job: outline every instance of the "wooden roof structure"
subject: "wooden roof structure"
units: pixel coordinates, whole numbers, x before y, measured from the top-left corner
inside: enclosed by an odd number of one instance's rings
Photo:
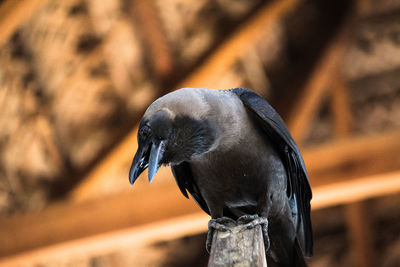
[[[207,49],[200,46],[196,60],[185,62],[185,53],[177,57],[176,50],[180,39],[173,40],[164,25],[161,1],[130,1],[126,8],[127,15],[121,15],[120,1],[104,1],[105,7],[98,7],[95,1],[68,0],[58,4],[53,1],[26,0],[20,1],[6,0],[0,3],[0,46],[7,51],[19,40],[30,49],[29,60],[18,63],[24,66],[16,81],[32,73],[30,61],[39,66],[31,88],[48,99],[43,107],[37,97],[24,96],[33,103],[34,111],[25,116],[35,117],[33,126],[45,133],[28,138],[27,144],[38,138],[38,143],[50,156],[40,164],[52,163],[53,169],[35,167],[26,173],[47,177],[50,181],[63,173],[76,177],[62,199],[52,202],[40,210],[0,216],[0,266],[34,265],[48,262],[58,258],[76,254],[94,255],[105,254],[120,248],[181,237],[206,231],[208,218],[193,202],[181,197],[169,170],[161,169],[151,187],[141,180],[132,189],[127,183],[127,172],[136,148],[137,121],[146,106],[159,95],[178,88],[191,87],[226,88],[233,84],[260,85],[257,90],[264,95],[271,94],[268,75],[259,69],[267,64],[260,61],[259,43],[265,41],[267,35],[277,36],[284,20],[304,4],[301,0],[259,1],[244,14],[236,15],[240,19],[232,19],[233,29],[222,39],[211,40]],[[400,193],[400,127],[390,127],[369,135],[357,130],[352,103],[354,92],[351,86],[359,82],[359,78],[349,79],[343,66],[352,45],[351,34],[360,19],[374,9],[370,1],[355,1],[355,8],[345,12],[311,65],[304,68],[308,75],[297,79],[284,90],[292,99],[289,104],[276,101],[296,141],[300,145],[309,174],[313,191],[312,209],[316,210],[344,204],[348,213],[348,224],[354,247],[356,261],[363,266],[374,266],[373,240],[365,240],[369,217],[365,212],[364,200]],[[328,107],[332,116],[331,137],[321,143],[307,144],[307,138],[324,105]],[[62,10],[69,10],[69,14],[88,14],[71,23],[73,30],[65,29],[65,21],[60,18]],[[102,107],[101,113],[92,107],[75,113],[74,105],[89,105],[89,102]],[[76,42],[76,35],[80,38],[71,57],[65,57],[60,49],[68,52]],[[56,22],[54,32],[42,33],[43,26]],[[236,75],[239,64],[244,73],[260,73],[256,77]],[[0,76],[14,73],[16,68],[0,69]],[[15,62],[13,58],[0,55],[0,62]],[[2,87],[14,93],[11,83],[2,82]],[[89,86],[94,89],[80,97],[78,93]],[[272,50],[279,40],[265,45]],[[7,101],[9,96],[0,96],[0,103]],[[17,175],[19,168],[18,164],[10,173]],[[125,116],[130,122],[121,122],[120,116]],[[63,76],[52,75],[63,71]],[[114,126],[105,129],[105,123]],[[71,166],[76,167],[78,171],[71,170]],[[78,128],[84,130],[73,133]]]

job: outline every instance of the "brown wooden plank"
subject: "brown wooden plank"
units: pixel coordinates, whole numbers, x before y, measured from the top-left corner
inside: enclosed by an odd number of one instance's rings
[[[149,223],[192,213],[200,210],[194,202],[186,200],[180,193],[177,187],[173,184],[161,187],[157,187],[157,190],[150,190],[128,194],[124,194],[107,198],[97,202],[88,202],[80,204],[62,203],[52,206],[42,212],[18,215],[0,219],[0,257],[20,252],[47,245],[90,236],[94,235]]]
[[[209,218],[204,212],[200,212],[164,220],[160,222],[150,223],[140,226],[134,226],[121,229],[89,236],[64,242],[57,243],[27,251],[14,255],[4,257],[0,257],[0,266],[8,267],[11,266],[35,266],[48,264],[50,262],[56,262],[64,258],[70,258],[76,255],[84,255],[87,257],[93,257],[102,255],[122,249],[133,249],[137,246],[145,246],[156,242],[175,239],[183,236],[203,233],[206,229]]]
[[[396,193],[400,191],[400,171],[394,171],[388,173],[378,174],[364,177],[352,178],[335,183],[317,186],[313,187],[312,209],[318,209],[345,204],[349,204],[355,202]]]
[[[302,150],[303,157],[305,161],[312,185],[316,186],[329,184],[347,180],[348,179],[394,171],[398,169],[400,165],[400,159],[398,156],[400,149],[400,133],[396,131],[375,135],[356,137],[352,137],[344,138],[314,147],[309,148]]]

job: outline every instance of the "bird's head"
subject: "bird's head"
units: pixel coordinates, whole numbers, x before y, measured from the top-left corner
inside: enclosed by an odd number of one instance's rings
[[[133,184],[141,173],[148,167],[148,177],[150,184],[161,165],[178,164],[183,161],[188,161],[209,151],[215,142],[218,132],[209,120],[205,119],[194,118],[187,114],[177,114],[166,108],[162,108],[156,111],[152,110],[151,115],[145,114],[140,124],[138,134],[138,149],[134,157],[129,174],[130,183]]]

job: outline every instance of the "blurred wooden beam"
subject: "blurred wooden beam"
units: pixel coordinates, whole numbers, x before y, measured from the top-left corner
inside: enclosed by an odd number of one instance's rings
[[[366,267],[375,266],[374,262],[376,258],[374,251],[374,232],[371,226],[371,217],[366,211],[370,203],[367,201],[353,201],[344,207],[347,221],[348,233],[351,241],[353,264]],[[345,137],[349,135],[353,126],[351,110],[350,106],[349,89],[346,84],[340,70],[337,70],[336,78],[332,82],[331,101],[334,120],[334,127],[337,138]],[[378,186],[383,186],[380,182]]]
[[[369,229],[370,225],[370,217],[366,216],[362,218],[365,214],[364,210],[369,204],[362,202],[369,197],[376,197],[388,194],[390,189],[398,190],[398,184],[400,184],[400,177],[398,172],[390,173],[392,171],[397,169],[400,164],[400,160],[396,159],[400,149],[400,142],[398,134],[394,133],[380,136],[365,137],[357,140],[349,138],[336,142],[336,147],[325,147],[325,152],[320,154],[321,150],[313,152],[317,152],[312,156],[314,160],[321,159],[321,166],[316,167],[326,168],[322,171],[326,174],[318,175],[318,171],[313,170],[313,166],[309,164],[309,173],[312,178],[313,192],[314,197],[313,202],[313,208],[343,204],[347,204],[344,208],[346,212],[347,224],[349,228],[349,235],[352,241],[352,255],[356,266],[374,266],[372,259],[374,259],[373,240],[373,230]],[[349,131],[348,118],[343,118],[335,120],[340,126],[338,133],[341,138],[346,138],[347,131]],[[361,171],[371,177],[352,180],[347,179],[358,176]],[[338,159],[330,162],[331,166],[325,165],[326,156]],[[311,163],[310,154],[305,154],[305,160]],[[329,183],[330,180],[333,184],[326,184],[318,187],[314,185],[325,183]],[[343,176],[343,170],[347,170],[347,175]],[[378,174],[382,172],[390,172],[385,175]],[[338,107],[342,106],[345,103],[342,102]],[[371,264],[365,265],[366,261]],[[346,116],[344,113],[339,116]],[[319,177],[318,181],[314,177]],[[341,151],[338,155],[335,153]],[[364,235],[368,235],[367,239]]]
[[[130,7],[129,11],[133,18],[137,20],[137,24],[140,28],[145,44],[145,46],[148,50],[148,54],[150,58],[150,62],[153,70],[157,77],[166,80],[173,72],[174,63],[171,49],[168,42],[167,37],[163,29],[163,26],[153,2],[154,1],[130,0]]]
[[[117,173],[122,169],[126,169],[126,181],[128,182],[129,165],[133,158],[134,154],[138,147],[136,137],[137,139],[138,126],[137,125],[109,154],[105,156],[103,160],[93,168],[87,176],[73,189],[69,195],[69,200],[73,202],[82,202],[93,199],[96,199],[100,196],[108,195],[106,189],[110,183],[113,183]]]
[[[159,240],[170,236],[177,237],[183,234],[205,231],[207,227],[207,218],[192,200],[188,200],[182,197],[169,171],[155,180],[169,179],[170,183],[156,186],[149,186],[144,190],[140,190],[128,193],[81,203],[71,203],[67,202],[55,205],[39,213],[12,216],[8,218],[0,218],[0,265],[6,266],[10,263],[30,259],[45,260],[49,252],[65,254],[69,251],[87,251],[91,253],[109,252],[115,249],[115,241],[127,246],[136,240],[143,242],[147,238],[152,241]],[[307,166],[313,173],[311,179],[314,195],[312,202],[312,209],[319,209],[335,205],[345,204],[369,198],[392,194],[400,191],[400,158],[392,155],[394,151],[400,151],[400,132],[370,137],[349,138],[304,151]],[[371,172],[364,163],[366,159],[379,163]],[[193,216],[183,223],[179,223],[180,216]],[[362,164],[358,169],[347,168],[353,164]],[[334,176],[328,174],[332,172],[332,168],[339,169]],[[325,171],[319,168],[320,163],[326,167]],[[382,164],[383,161],[393,161],[388,165]],[[365,159],[359,161],[354,158],[360,157]],[[384,153],[389,156],[381,158]],[[169,225],[165,220],[173,222]]]
[[[335,133],[337,137],[343,137],[348,136],[351,132],[353,127],[351,110],[350,105],[349,89],[348,88],[341,73],[338,73],[332,81],[331,86],[331,95],[332,97],[331,102],[333,114],[334,121],[334,125]]]
[[[353,178],[335,183],[318,186],[313,186],[313,190],[312,209],[319,209],[344,204],[349,204],[371,198],[384,196],[400,192],[400,171],[393,171],[393,172],[357,178]]]
[[[251,47],[258,38],[269,29],[272,24],[281,19],[286,14],[296,7],[298,0],[284,0],[280,1],[274,1],[262,8],[241,27],[225,42],[197,69],[185,80],[176,88],[191,87],[212,87],[213,82],[220,78],[232,65],[237,59]],[[124,167],[120,166],[127,166],[132,159],[137,147],[136,139],[138,127],[137,125],[127,136],[124,140],[115,147],[83,180],[71,193],[70,197],[72,201],[83,201],[95,198],[99,195],[99,190],[104,194],[105,192],[101,191],[107,184],[112,182],[112,179],[117,171]]]
[[[347,41],[349,29],[349,21],[347,18],[331,41],[316,64],[312,73],[294,106],[289,113],[287,123],[293,137],[297,143],[301,144],[308,132],[310,125],[318,113],[318,108],[322,105],[322,100],[331,86],[333,80],[334,80],[340,66],[344,51],[347,46]]]
[[[0,6],[0,48],[6,42],[8,41],[10,37],[23,22],[30,17],[31,14],[42,4],[47,1],[37,0],[5,0]]]
[[[179,85],[178,88],[187,87],[192,87],[213,88],[215,83],[223,76],[236,61],[240,57],[250,49],[266,33],[270,30],[273,24],[283,19],[285,15],[294,9],[301,0],[280,0],[278,1],[271,1],[263,7],[254,15],[243,24],[235,33],[204,61],[204,63],[200,66]]]
[[[376,266],[376,254],[374,251],[373,241],[374,234],[373,228],[371,224],[371,212],[369,212],[369,205],[364,201],[359,201],[346,206],[346,212],[348,231],[348,235],[350,238],[352,259],[353,259],[352,265],[355,266],[369,267]]]
[[[185,236],[198,234],[206,231],[209,218],[202,212],[177,217],[140,226],[135,226],[98,234],[83,238],[58,243],[24,252],[14,255],[4,257],[0,257],[0,266],[8,267],[11,266],[36,266],[48,264],[52,262],[59,262],[60,259],[70,258],[77,255],[83,255],[87,258],[114,252],[120,249],[135,249],[136,246],[145,246],[156,242],[175,239]]]
[[[354,178],[385,173],[398,170],[400,163],[400,158],[398,154],[400,150],[400,131],[394,131],[387,133],[356,137],[350,137],[344,138],[313,147],[308,148],[303,150],[303,157],[313,186],[320,186],[339,182]]]
[[[184,198],[179,191],[176,185],[172,184],[158,187],[154,190],[149,190],[127,194],[123,194],[94,201],[77,204],[65,202],[56,204],[41,212],[11,216],[7,218],[0,218],[0,258],[9,255],[71,240],[85,238],[99,234],[147,224],[198,212],[202,211],[195,203]]]

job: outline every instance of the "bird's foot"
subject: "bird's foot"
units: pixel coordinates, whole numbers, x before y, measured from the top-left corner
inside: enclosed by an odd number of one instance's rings
[[[262,224],[262,229],[264,242],[265,250],[267,253],[270,247],[270,241],[268,233],[268,221],[269,220],[265,219],[266,222]]]
[[[236,224],[234,220],[230,218],[226,217],[220,217],[222,218],[211,219],[208,224],[208,229],[206,245],[206,249],[210,254],[211,249],[212,241],[215,230],[226,232],[224,231],[230,231],[229,226],[230,225],[234,225]]]
[[[244,215],[240,217],[239,217],[237,221],[237,223],[242,225],[246,228],[249,229],[253,228],[257,225],[264,222],[260,222],[260,218],[261,219],[258,215]]]

